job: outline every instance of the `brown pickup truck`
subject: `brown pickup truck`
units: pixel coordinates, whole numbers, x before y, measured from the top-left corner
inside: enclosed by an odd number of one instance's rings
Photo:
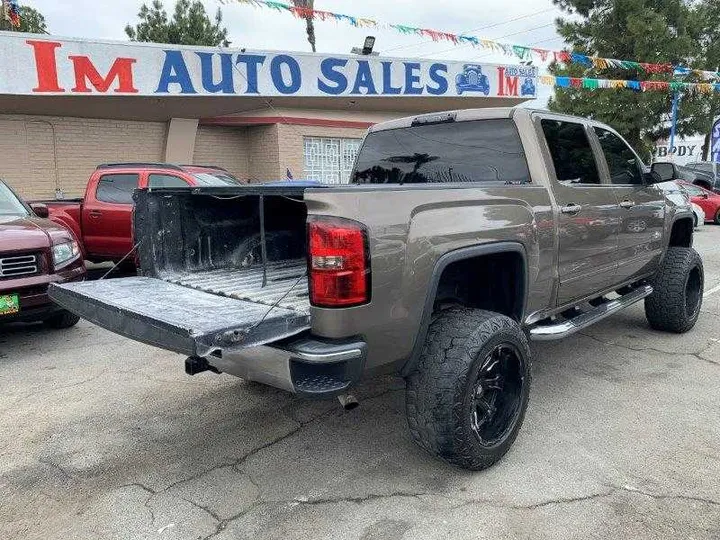
[[[386,122],[371,128],[360,150],[349,185],[326,187],[282,186],[172,189],[136,192],[135,228],[142,276],[52,287],[51,297],[69,310],[122,335],[186,355],[185,369],[190,375],[207,370],[232,374],[308,396],[344,395],[362,376],[391,370],[407,378],[407,414],[413,439],[430,453],[471,470],[486,468],[505,455],[519,431],[529,399],[532,354],[527,341],[561,339],[644,298],[646,316],[651,328],[686,333],[698,320],[704,283],[703,262],[692,248],[693,214],[685,198],[669,200],[655,184],[662,180],[612,128],[590,120],[525,109],[484,109],[432,114]]]
[[[47,294],[48,283],[62,283],[85,279],[85,269],[76,239],[67,229],[35,214],[7,185],[0,181],[0,323],[19,321],[43,321],[47,326],[55,328],[67,328],[79,322],[79,317],[60,308],[51,302]],[[39,205],[38,212],[47,215],[47,209]]]

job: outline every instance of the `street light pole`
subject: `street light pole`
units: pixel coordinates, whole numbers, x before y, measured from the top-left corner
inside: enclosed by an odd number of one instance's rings
[[[674,157],[675,153],[675,140],[677,128],[677,123],[679,106],[680,98],[680,92],[676,90],[673,95],[672,112],[672,121],[670,135],[669,147],[669,151]]]

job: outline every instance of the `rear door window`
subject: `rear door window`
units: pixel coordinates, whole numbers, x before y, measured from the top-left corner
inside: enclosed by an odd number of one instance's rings
[[[151,188],[161,188],[184,187],[188,187],[188,182],[178,176],[166,174],[152,173],[154,174],[149,174],[148,185]]]
[[[521,184],[531,182],[524,151],[514,122],[510,119],[482,120],[422,125],[369,133],[360,150],[351,179],[352,184],[422,184],[499,182],[505,184]]]
[[[96,194],[97,200],[104,202],[118,204],[133,204],[132,197],[134,190],[138,188],[139,174],[106,174],[101,177],[98,183]]]
[[[600,184],[600,177],[592,148],[584,126],[578,123],[548,119],[542,119],[541,124],[550,152],[556,173],[557,180],[566,185],[585,184]]]

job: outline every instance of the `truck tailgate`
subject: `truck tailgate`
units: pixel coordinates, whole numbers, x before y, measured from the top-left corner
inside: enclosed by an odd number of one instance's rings
[[[213,294],[156,278],[142,277],[116,279],[51,285],[49,291],[51,299],[64,308],[104,328],[138,341],[191,356],[206,356],[215,350],[234,349],[256,346],[288,337],[310,328],[310,316],[306,311]]]

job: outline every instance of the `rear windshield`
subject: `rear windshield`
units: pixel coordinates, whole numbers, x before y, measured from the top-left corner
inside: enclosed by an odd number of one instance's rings
[[[515,125],[511,119],[491,119],[486,120],[432,124],[376,132],[368,134],[359,153],[352,176],[352,183],[365,184],[387,184],[498,182],[509,184],[529,183],[530,177],[522,145]]]
[[[225,172],[212,173],[202,172],[196,172],[191,174],[200,186],[235,186],[241,184],[239,180],[230,174]]]

